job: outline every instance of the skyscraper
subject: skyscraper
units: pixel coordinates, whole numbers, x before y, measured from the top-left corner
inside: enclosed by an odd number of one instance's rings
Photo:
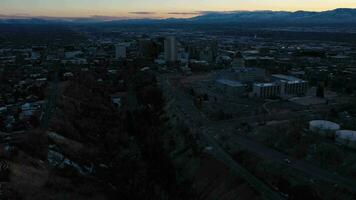
[[[157,55],[156,50],[157,52],[156,47],[154,43],[151,39],[141,39],[138,41],[139,51],[139,55],[141,58],[150,59],[154,59]]]
[[[176,37],[170,36],[165,39],[164,46],[165,58],[166,62],[176,62],[178,58],[178,55],[177,42],[175,38]]]
[[[115,58],[117,59],[121,59],[126,58],[126,48],[125,44],[119,44],[115,45]]]

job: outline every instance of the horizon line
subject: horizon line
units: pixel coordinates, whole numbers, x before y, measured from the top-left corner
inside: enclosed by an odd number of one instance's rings
[[[23,14],[0,14],[0,20],[15,19],[33,19],[54,20],[86,20],[84,19],[103,20],[109,21],[112,20],[123,20],[146,19],[171,19],[169,18],[182,19],[186,18],[188,19],[193,17],[200,16],[211,13],[227,13],[250,12],[288,12],[292,13],[299,12],[315,12],[319,13],[324,12],[337,10],[339,9],[356,10],[356,8],[345,8],[339,7],[341,8],[337,8],[325,10],[274,10],[270,9],[260,10],[232,10],[218,11],[220,10],[213,11],[209,10],[205,11],[175,12],[161,12],[139,11],[127,12],[126,15],[102,15],[96,14],[84,16],[58,16],[52,15],[54,16]],[[173,15],[180,16],[189,16],[187,17],[168,17]],[[166,15],[166,17],[160,17],[154,15]]]

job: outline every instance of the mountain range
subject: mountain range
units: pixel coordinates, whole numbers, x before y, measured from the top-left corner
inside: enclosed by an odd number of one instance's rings
[[[0,19],[0,23],[13,24],[43,24],[62,23],[85,24],[91,23],[118,24],[136,24],[165,23],[210,24],[281,24],[296,25],[300,24],[311,25],[341,25],[356,26],[356,9],[342,8],[321,12],[299,11],[294,12],[280,11],[242,11],[220,12],[203,12],[198,16],[186,19],[179,18],[159,19],[151,19],[147,18],[139,19],[112,19],[108,20],[96,17],[80,18],[43,18],[39,17],[17,18],[12,19],[4,18]]]
[[[191,18],[192,21],[205,22],[217,22],[242,23],[262,23],[266,22],[271,23],[282,23],[280,22],[289,23],[355,23],[356,26],[356,9],[340,9],[320,12],[298,11],[294,12],[278,11],[243,11],[219,13],[220,12],[214,12]]]

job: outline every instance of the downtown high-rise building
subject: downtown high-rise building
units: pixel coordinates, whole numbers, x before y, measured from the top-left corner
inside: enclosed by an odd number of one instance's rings
[[[165,61],[168,62],[176,62],[178,59],[178,47],[177,42],[175,38],[176,37],[171,36],[169,37],[167,37],[164,42],[164,47]]]
[[[115,45],[115,58],[118,59],[122,59],[126,58],[126,45],[124,44],[119,44]]]

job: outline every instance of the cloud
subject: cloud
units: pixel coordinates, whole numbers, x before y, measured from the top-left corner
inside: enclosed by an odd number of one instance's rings
[[[199,15],[202,13],[200,12],[170,12],[166,14],[173,15]]]
[[[31,16],[27,14],[20,14],[8,15],[0,14],[0,19],[24,19],[31,18]]]
[[[165,14],[174,15],[198,15],[215,14],[228,14],[242,12],[247,12],[245,11],[235,10],[237,11],[199,11],[183,12],[169,12]]]
[[[137,11],[135,12],[129,12],[129,14],[142,15],[153,15],[157,13],[153,12],[149,12],[141,11]]]
[[[114,20],[127,19],[127,17],[112,16],[100,15],[91,15],[93,16],[88,17],[92,19],[103,20]]]
[[[245,13],[256,12],[254,13],[263,12],[275,12],[271,10],[232,10],[230,11],[200,11],[198,12],[202,15],[211,14],[232,14],[241,13]],[[288,12],[287,10],[286,12]]]

